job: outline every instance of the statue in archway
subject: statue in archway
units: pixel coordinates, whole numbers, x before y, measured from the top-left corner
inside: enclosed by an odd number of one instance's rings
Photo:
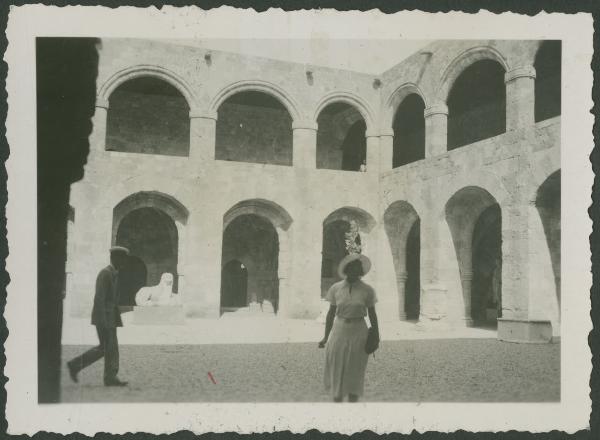
[[[151,306],[172,305],[176,305],[180,304],[178,295],[173,293],[172,289],[173,287],[173,275],[170,273],[163,273],[158,285],[146,287],[142,287],[137,293],[135,299],[137,306]]]

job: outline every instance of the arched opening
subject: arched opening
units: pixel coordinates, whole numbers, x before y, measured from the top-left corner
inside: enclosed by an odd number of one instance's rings
[[[292,118],[284,105],[276,98],[266,93],[254,91],[245,91],[234,94],[223,102],[218,109],[218,117],[216,125],[216,146],[215,157],[219,160],[285,165],[292,166],[293,154]]]
[[[248,271],[244,264],[237,260],[231,260],[223,266],[221,277],[221,308],[223,311],[234,310],[248,305]]]
[[[504,133],[506,129],[506,94],[504,78],[505,71],[501,64],[493,60],[486,59],[474,62],[461,73],[453,84],[447,99],[448,113],[448,150],[469,144]]]
[[[499,205],[491,194],[482,188],[472,186],[464,188],[455,193],[446,204],[445,215],[452,237],[458,265],[464,310],[463,316],[468,325],[495,326],[501,314],[502,290],[501,282],[502,270],[502,256],[501,245],[502,241],[501,210]]]
[[[115,244],[127,247],[130,251],[131,257],[128,263],[128,267],[132,272],[125,276],[127,284],[123,295],[128,299],[129,304],[121,305],[134,305],[136,289],[133,293],[134,287],[152,286],[158,284],[163,273],[171,273],[174,278],[173,291],[178,293],[178,248],[179,242],[178,231],[173,219],[163,211],[154,207],[142,207],[128,212],[120,221],[117,228]],[[140,286],[144,278],[145,283]]]
[[[107,117],[106,140],[106,150],[133,153],[141,153],[178,156],[189,156],[189,148],[190,124],[189,119],[189,105],[179,90],[167,82],[153,77],[139,77],[127,81],[117,87],[109,97],[109,107]]]
[[[425,105],[421,97],[417,93],[412,93],[406,96],[396,110],[393,126],[394,135],[393,146],[393,168],[417,161],[425,158],[425,124],[424,113]]]
[[[501,316],[502,268],[501,229],[501,219],[500,208],[498,204],[494,204],[484,210],[476,221],[473,233],[472,249],[473,275],[471,297],[471,316],[477,326],[497,325],[497,318]]]
[[[223,278],[222,282],[225,288],[221,290],[221,313],[230,311],[232,307],[246,307],[253,302],[263,303],[267,299],[273,306],[275,313],[277,313],[279,301],[279,239],[277,231],[271,221],[262,216],[254,214],[241,214],[228,223],[223,234],[222,262],[228,262],[223,265],[223,277],[234,276],[232,280]],[[232,306],[230,286],[239,283],[242,268],[240,262],[235,273],[232,267],[226,265],[234,260],[244,263],[244,270],[246,274],[246,295],[243,299],[238,287],[235,305]]]
[[[561,172],[558,170],[547,178],[538,189],[536,196],[535,205],[539,213],[543,228],[547,246],[550,253],[553,274],[557,301],[560,307],[561,297],[561,194]]]
[[[536,71],[535,88],[535,121],[537,122],[557,116],[561,114],[561,49],[562,45],[560,40],[549,40],[542,43],[539,48],[536,56],[534,66]]]
[[[404,201],[396,201],[389,206],[384,214],[384,224],[393,259],[396,282],[396,286],[400,300],[399,309],[399,319],[405,319],[418,320],[420,313],[420,218],[412,205]]]
[[[344,170],[349,171],[360,171],[362,165],[366,163],[366,123],[358,110],[349,104],[341,102],[336,102],[326,106],[319,114],[317,120],[318,125],[317,140],[317,168],[322,169]]]

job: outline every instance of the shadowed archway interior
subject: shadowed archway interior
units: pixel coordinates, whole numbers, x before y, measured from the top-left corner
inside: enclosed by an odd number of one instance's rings
[[[177,156],[188,156],[190,140],[189,106],[186,100],[175,87],[163,80],[151,77],[139,77],[127,81],[117,87],[110,96],[107,118],[106,141],[106,150],[133,153],[140,153]]]

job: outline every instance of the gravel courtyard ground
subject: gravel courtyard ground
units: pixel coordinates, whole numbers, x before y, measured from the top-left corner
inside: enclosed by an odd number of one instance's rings
[[[322,385],[324,351],[317,348],[317,343],[291,343],[287,344],[159,345],[125,345],[120,347],[121,368],[119,376],[130,383],[126,388],[107,388],[102,385],[102,360],[80,373],[79,384],[73,383],[63,367],[62,388],[62,402],[284,402],[295,401],[316,402],[330,400]],[[366,376],[364,401],[460,401],[464,402],[515,401],[560,401],[560,344],[511,344],[492,339],[439,339],[412,341],[384,341],[374,357],[370,357]],[[89,347],[77,346],[63,346],[63,359],[68,360]]]

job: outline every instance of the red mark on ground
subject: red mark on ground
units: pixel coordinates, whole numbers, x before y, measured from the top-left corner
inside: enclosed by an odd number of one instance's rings
[[[215,384],[216,384],[216,382],[211,372],[208,372],[208,375],[211,381]]]

